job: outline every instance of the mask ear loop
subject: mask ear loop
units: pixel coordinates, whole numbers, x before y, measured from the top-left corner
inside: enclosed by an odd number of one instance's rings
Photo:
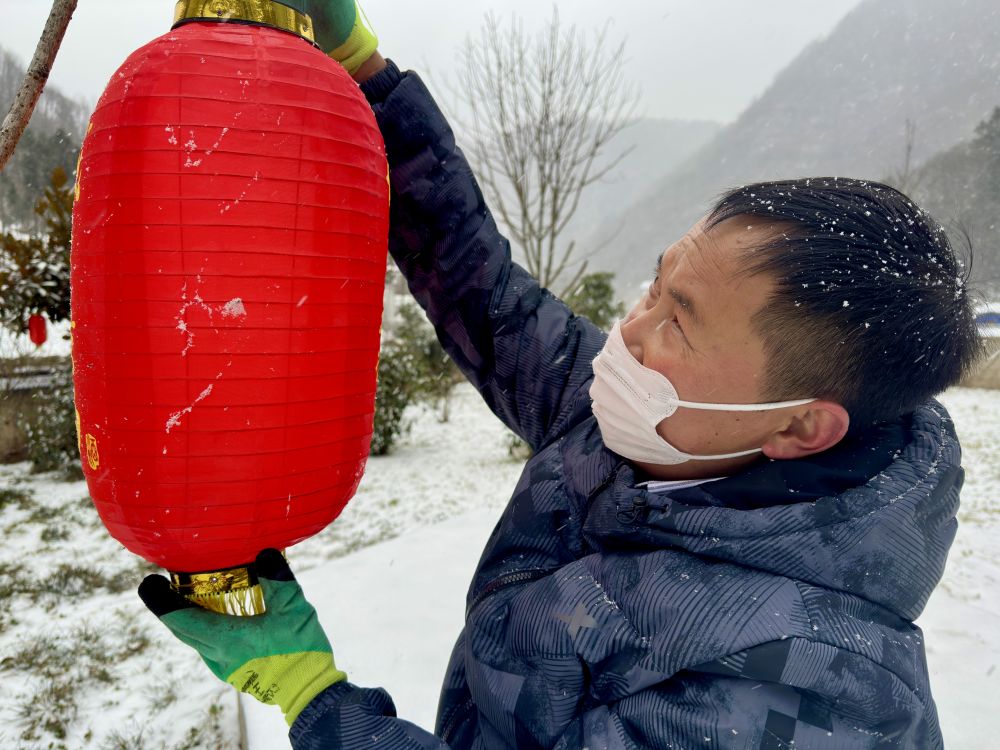
[[[815,402],[815,398],[760,404],[730,404],[691,402],[677,399],[675,403],[679,406],[694,409],[717,411],[729,411],[748,412],[772,410],[782,408],[800,406]]]
[[[712,460],[720,460],[744,457],[762,452],[762,448],[757,448],[733,453],[704,456],[700,456],[683,453],[684,456],[689,460],[705,461]]]
[[[715,411],[730,411],[747,412],[771,410],[782,408],[806,405],[817,400],[816,398],[761,404],[726,404],[691,402],[680,400],[675,401],[678,407]],[[699,456],[681,452],[689,460],[723,460],[743,457],[762,452],[762,447],[738,452],[706,456]]]

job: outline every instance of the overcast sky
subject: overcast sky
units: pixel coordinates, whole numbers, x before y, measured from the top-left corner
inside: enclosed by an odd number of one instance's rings
[[[642,87],[645,116],[732,121],[808,43],[827,34],[860,0],[623,0],[564,0],[558,3],[562,20],[587,29],[597,29],[614,14],[611,38],[625,39],[631,77]],[[364,0],[365,9],[381,40],[381,50],[403,66],[431,72],[434,79],[444,79],[465,36],[478,32],[484,13],[492,9],[502,16],[517,12],[529,28],[540,25],[552,14],[553,2],[530,0]],[[168,30],[175,4],[170,0],[81,0],[49,80],[69,95],[94,103],[113,72],[134,49]],[[48,0],[0,0],[0,44],[28,63],[51,5]]]

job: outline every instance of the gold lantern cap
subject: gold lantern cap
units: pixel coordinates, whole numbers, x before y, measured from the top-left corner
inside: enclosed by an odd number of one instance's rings
[[[292,33],[316,45],[312,20],[307,13],[292,5],[302,5],[302,0],[290,0],[283,2],[276,0],[178,0],[175,7],[174,28],[186,23],[201,21],[208,21],[268,26]]]
[[[254,563],[210,572],[190,573],[169,572],[172,588],[189,600],[205,609],[223,614],[242,616],[252,616],[265,613],[266,607]]]

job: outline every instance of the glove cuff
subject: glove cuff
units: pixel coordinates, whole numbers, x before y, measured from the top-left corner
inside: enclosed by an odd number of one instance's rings
[[[338,670],[330,654],[324,655],[326,663],[320,671],[314,672],[310,678],[294,685],[287,685],[284,698],[279,700],[279,705],[284,714],[286,722],[290,728],[299,715],[314,698],[333,684],[346,681],[347,677],[345,672]],[[310,654],[309,656],[320,656],[320,654]]]
[[[277,704],[285,715],[289,726],[314,697],[331,685],[347,679],[346,674],[336,668],[331,651],[309,651],[264,657],[249,661],[224,679],[236,689],[266,704]]]
[[[363,23],[363,14],[359,12],[356,17],[354,26],[349,36],[341,45],[327,53],[331,57],[342,65],[352,75],[367,61],[376,50],[378,45],[378,40],[375,34]]]

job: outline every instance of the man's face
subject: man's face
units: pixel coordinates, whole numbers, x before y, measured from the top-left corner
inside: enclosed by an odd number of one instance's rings
[[[699,402],[750,404],[764,402],[763,390],[766,360],[763,341],[750,325],[754,314],[766,304],[775,283],[767,274],[741,275],[743,254],[772,237],[775,230],[738,216],[706,232],[702,221],[661,255],[657,276],[621,324],[622,337],[633,356],[644,366],[664,374],[674,385],[680,399]],[[719,412],[680,408],[657,426],[657,432],[678,449],[696,455],[724,454],[760,447],[788,417],[786,409],[757,412]],[[669,480],[730,474],[756,459],[752,457],[719,461],[691,461],[674,466],[656,466],[635,462],[651,475]]]

